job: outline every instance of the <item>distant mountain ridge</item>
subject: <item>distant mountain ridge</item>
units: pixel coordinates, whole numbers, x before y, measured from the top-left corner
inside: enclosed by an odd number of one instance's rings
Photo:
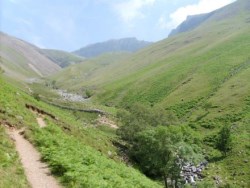
[[[120,52],[134,52],[147,46],[153,43],[150,42],[137,40],[136,38],[124,38],[122,39],[114,39],[103,42],[92,44],[75,51],[73,53],[77,55],[82,56],[87,58],[96,57],[100,55],[105,53]]]

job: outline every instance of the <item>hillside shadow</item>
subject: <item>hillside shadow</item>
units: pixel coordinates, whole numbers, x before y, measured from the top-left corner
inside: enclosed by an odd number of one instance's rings
[[[220,155],[222,156],[216,156],[210,159],[209,161],[212,162],[218,162],[224,159],[225,159],[226,156]]]

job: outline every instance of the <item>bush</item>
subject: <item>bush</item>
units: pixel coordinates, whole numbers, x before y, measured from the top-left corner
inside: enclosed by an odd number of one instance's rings
[[[90,90],[86,90],[85,93],[87,98],[89,98],[93,96],[94,94],[94,92]]]
[[[180,174],[182,166],[185,162],[197,163],[204,158],[200,153],[201,149],[196,145],[192,143],[194,142],[191,138],[187,129],[182,126],[172,126],[164,127],[158,126],[160,127],[153,128],[149,130],[143,131],[137,135],[136,140],[137,141],[134,145],[132,151],[133,156],[136,158],[142,170],[147,174],[153,176],[164,177],[165,186],[167,187],[167,179],[175,180],[176,186],[180,180]]]
[[[38,101],[40,101],[41,98],[39,94],[37,93],[33,93],[32,96]]]
[[[121,124],[120,128],[117,133],[121,136],[121,138],[130,143],[132,143],[134,140],[136,134],[142,131],[159,125],[166,126],[172,124],[177,121],[177,119],[174,114],[170,112],[166,112],[165,110],[161,109],[153,108],[137,103],[130,107],[126,110],[121,110],[117,113],[117,117]]]
[[[232,143],[231,132],[231,128],[227,125],[226,125],[222,127],[218,135],[217,142],[217,148],[222,152],[224,156],[226,156],[228,152],[232,149]]]

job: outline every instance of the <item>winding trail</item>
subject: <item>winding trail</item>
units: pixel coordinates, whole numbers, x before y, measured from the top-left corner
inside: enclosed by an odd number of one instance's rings
[[[39,153],[30,142],[29,142],[21,135],[21,131],[13,130],[9,130],[8,133],[12,139],[15,143],[16,149],[21,159],[21,162],[24,168],[25,173],[28,180],[32,188],[61,188],[61,187],[57,181],[53,176],[51,176],[48,166],[44,163],[40,161],[41,158]]]

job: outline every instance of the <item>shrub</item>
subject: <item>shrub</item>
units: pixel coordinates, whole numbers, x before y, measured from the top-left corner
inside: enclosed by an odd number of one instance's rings
[[[93,96],[94,92],[90,90],[86,90],[85,93],[87,98],[89,98]]]
[[[231,133],[231,129],[228,125],[224,125],[226,126],[223,126],[219,132],[217,140],[217,148],[222,152],[224,156],[226,156],[228,152],[232,149],[232,144]]]
[[[41,101],[39,100],[41,99],[39,94],[37,93],[33,93],[32,95],[37,101]]]

